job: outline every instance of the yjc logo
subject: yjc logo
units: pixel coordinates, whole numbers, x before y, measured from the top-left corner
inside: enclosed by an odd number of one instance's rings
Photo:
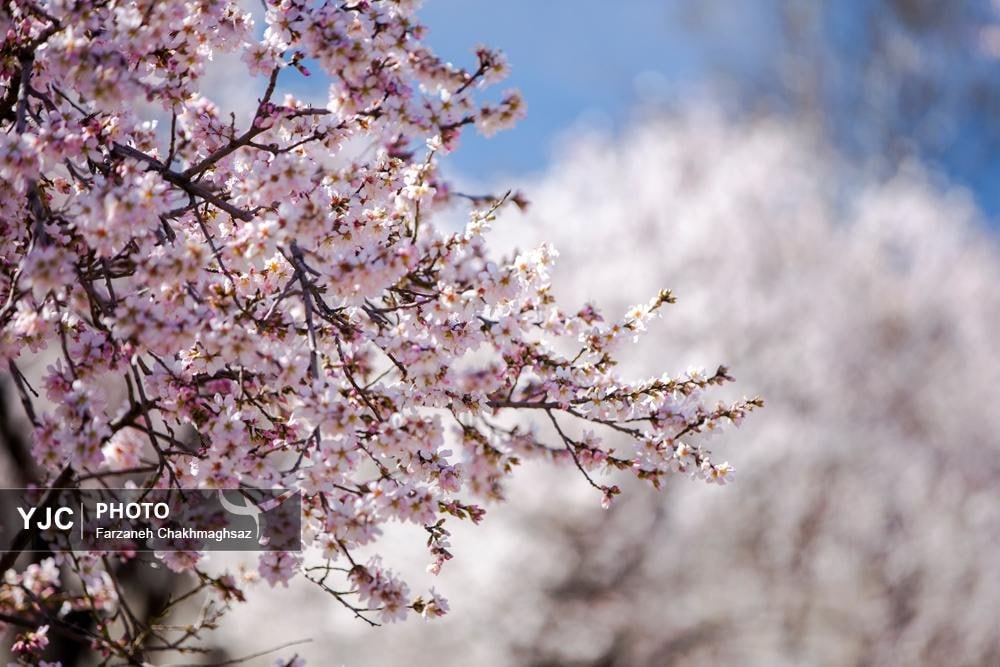
[[[42,530],[48,530],[55,527],[61,530],[70,530],[73,526],[73,517],[74,513],[72,507],[60,507],[56,508],[48,507],[44,509],[44,513],[35,518],[34,524],[37,529]],[[27,510],[19,506],[17,509],[23,520],[25,530],[30,529],[33,518],[39,508],[33,507]]]

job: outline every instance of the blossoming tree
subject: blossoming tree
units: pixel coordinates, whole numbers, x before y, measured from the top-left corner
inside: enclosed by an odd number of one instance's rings
[[[736,374],[768,396],[767,418],[749,422],[735,456],[755,463],[739,480],[738,493],[706,494],[692,484],[672,484],[661,494],[626,493],[609,513],[591,512],[575,486],[542,483],[556,473],[531,464],[511,484],[511,504],[490,526],[490,547],[464,554],[450,570],[453,607],[463,609],[442,633],[405,625],[394,636],[393,651],[420,653],[415,665],[501,667],[516,665],[636,666],[857,664],[876,665],[985,665],[1000,662],[1000,579],[995,566],[1000,528],[1000,414],[985,398],[1000,379],[995,333],[1000,326],[1000,245],[970,195],[917,164],[902,165],[890,179],[859,167],[822,138],[813,125],[780,116],[737,121],[706,103],[639,125],[623,137],[585,135],[534,184],[532,207],[518,237],[550,238],[564,251],[552,276],[560,297],[585,293],[607,308],[627,308],[629,296],[658,283],[673,284],[684,297],[668,314],[671,334],[622,351],[620,368],[651,367],[675,357],[711,359],[724,350]],[[356,640],[348,648],[366,664],[384,664],[391,652]],[[330,643],[305,650],[327,650],[347,633],[334,629]],[[607,201],[603,192],[627,189],[631,196]],[[306,607],[313,594],[303,586],[299,607]],[[493,245],[503,245],[506,229],[498,229]],[[495,548],[501,539],[517,548]]]
[[[27,533],[3,549],[0,621],[21,632],[13,648],[25,662],[39,659],[51,633],[70,637],[117,661],[140,665],[148,655],[191,650],[255,575],[273,584],[306,576],[357,616],[373,624],[417,613],[429,618],[446,613],[447,601],[435,591],[416,596],[377,556],[377,539],[388,521],[424,526],[433,573],[451,558],[445,519],[481,521],[483,500],[503,500],[505,479],[524,457],[569,464],[610,503],[619,490],[603,473],[630,474],[657,486],[673,472],[724,483],[732,469],[686,438],[737,422],[761,401],[709,404],[706,391],[730,380],[726,369],[628,381],[616,374],[616,348],[636,337],[672,295],[668,290],[610,322],[594,308],[564,309],[552,298],[547,273],[556,253],[547,245],[506,258],[490,255],[483,236],[504,207],[525,205],[520,196],[468,196],[451,190],[439,174],[437,156],[454,149],[466,128],[489,134],[514,122],[525,109],[516,91],[484,103],[480,92],[507,73],[501,54],[479,47],[470,70],[443,62],[424,45],[411,0],[267,3],[263,34],[255,33],[252,16],[221,0],[4,2],[0,64],[0,353],[30,427],[30,479],[46,486],[131,483],[149,488],[289,487],[302,493],[304,553],[261,554],[258,573],[214,575],[203,569],[199,553],[131,554],[65,553],[17,568]],[[226,51],[241,54],[249,84],[264,88],[250,120],[224,117],[201,88],[207,61]],[[155,565],[158,560],[187,580],[190,588],[142,616],[131,609],[119,574],[127,567]],[[328,105],[314,106],[281,91],[291,78],[314,75],[329,84]],[[175,604],[196,594],[212,598],[208,611],[179,625],[169,621]],[[433,225],[435,211],[470,205],[470,222],[457,232]],[[625,436],[629,446],[608,447],[601,438],[610,432]]]

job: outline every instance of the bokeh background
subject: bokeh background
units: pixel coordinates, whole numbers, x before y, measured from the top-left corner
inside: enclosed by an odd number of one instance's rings
[[[490,141],[469,136],[445,164],[447,172],[466,191],[498,192],[519,187],[533,204],[526,213],[505,212],[495,229],[498,248],[526,247],[547,239],[562,253],[554,278],[556,294],[574,304],[591,300],[613,316],[668,286],[680,299],[628,358],[623,371],[642,376],[726,363],[737,380],[735,391],[764,395],[768,407],[711,446],[739,471],[736,484],[719,489],[678,477],[661,494],[635,485],[610,512],[575,472],[527,466],[516,476],[507,505],[491,507],[483,526],[453,530],[454,558],[437,578],[423,574],[426,555],[412,548],[412,534],[388,534],[388,558],[417,584],[433,584],[449,598],[453,613],[441,620],[370,629],[304,580],[273,590],[261,588],[219,629],[219,656],[242,656],[292,639],[313,639],[293,649],[316,665],[548,666],[779,665],[1000,665],[1000,352],[1000,249],[1000,3],[995,0],[507,0],[427,0],[422,13],[432,47],[455,61],[470,62],[477,42],[505,49],[529,109],[525,122]],[[233,82],[220,62],[213,85],[232,109],[252,108],[255,94]],[[305,79],[299,94],[323,96]]]

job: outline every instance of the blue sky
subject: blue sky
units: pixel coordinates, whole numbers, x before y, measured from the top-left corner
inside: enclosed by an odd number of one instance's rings
[[[459,63],[473,64],[472,48],[479,42],[503,49],[512,64],[512,77],[504,84],[521,89],[528,103],[528,117],[513,129],[489,141],[467,132],[461,149],[449,159],[451,167],[472,178],[487,180],[544,169],[565,131],[583,123],[618,131],[625,129],[643,102],[677,103],[692,95],[718,94],[734,109],[757,108],[762,102],[782,107],[780,54],[799,48],[823,64],[821,102],[829,116],[832,137],[845,151],[867,161],[884,157],[866,143],[883,123],[897,124],[924,160],[957,183],[968,186],[991,217],[1000,214],[1000,152],[1000,137],[992,108],[978,109],[963,97],[973,85],[962,78],[976,75],[1000,89],[999,63],[976,57],[967,47],[971,42],[964,22],[942,33],[959,38],[945,43],[940,36],[901,25],[877,2],[858,0],[804,5],[819,18],[797,45],[785,41],[782,0],[618,0],[613,2],[592,0],[426,0],[419,16],[430,29],[428,42],[442,56]],[[916,109],[918,123],[911,128],[900,117],[878,118],[870,82],[864,87],[859,45],[872,36],[873,24],[905,36],[895,40],[920,52],[921,74],[938,72],[947,92],[934,108]],[[968,23],[984,4],[979,0],[963,0],[963,10],[948,10]],[[857,114],[862,108],[870,114],[862,121]],[[946,129],[929,134],[928,127]]]
[[[685,33],[685,27],[677,21],[676,8],[660,0],[627,0],[611,3],[591,1],[549,0],[542,2],[493,2],[486,0],[428,0],[421,11],[421,19],[430,29],[428,41],[441,56],[458,63],[473,63],[472,47],[481,42],[504,50],[514,71],[506,83],[523,91],[528,104],[528,118],[493,142],[468,136],[452,159],[454,165],[473,176],[491,176],[543,167],[562,132],[577,123],[600,124],[616,128],[625,125],[642,98],[638,90],[644,87],[676,101],[703,82],[711,63]],[[734,60],[751,57],[758,48],[753,37],[765,34],[761,13],[744,11],[743,21],[733,20],[734,27],[742,22],[745,38],[721,44],[713,57]]]

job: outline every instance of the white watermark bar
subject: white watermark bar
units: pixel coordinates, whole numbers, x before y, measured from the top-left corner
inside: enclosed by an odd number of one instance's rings
[[[63,551],[139,552],[200,551],[301,551],[301,498],[298,491],[244,488],[223,490],[181,489],[55,489],[0,489],[0,551],[58,552]]]

